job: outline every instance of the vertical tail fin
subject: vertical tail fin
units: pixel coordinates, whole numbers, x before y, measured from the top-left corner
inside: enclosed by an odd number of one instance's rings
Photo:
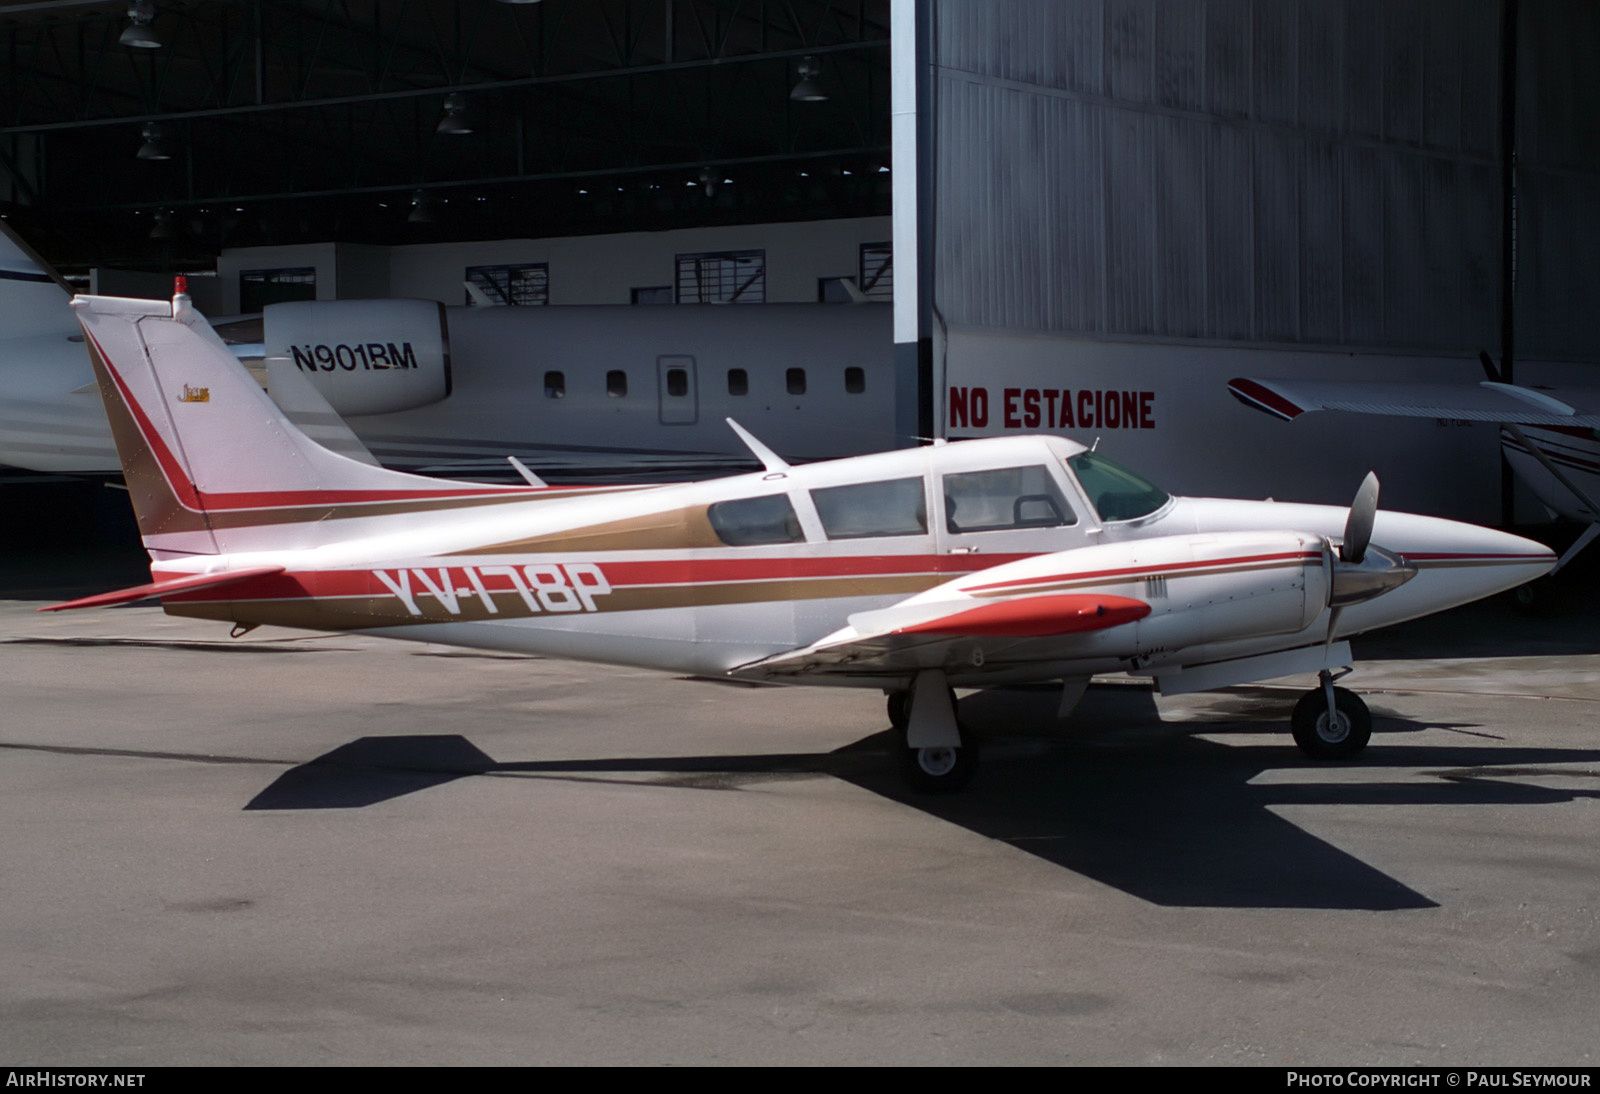
[[[145,543],[155,557],[308,547],[348,536],[346,519],[376,516],[415,506],[528,493],[527,489],[441,482],[369,465],[320,447],[290,422],[180,292],[171,303],[85,296],[74,299]]]

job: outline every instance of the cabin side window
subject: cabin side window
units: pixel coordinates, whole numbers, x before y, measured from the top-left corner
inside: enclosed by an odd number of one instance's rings
[[[859,394],[865,392],[865,376],[863,367],[851,366],[845,369],[844,380],[846,392],[850,394]]]
[[[946,529],[953,534],[1027,528],[1056,527],[1075,524],[1077,519],[1047,468],[1041,465],[944,475],[942,480]]]
[[[748,372],[742,368],[728,369],[727,378],[727,387],[729,396],[744,396],[748,394],[749,389]]]
[[[817,489],[810,492],[828,539],[843,539],[926,534],[927,528],[925,497],[922,478],[910,478]]]
[[[708,507],[708,518],[719,539],[728,546],[739,546],[803,542],[804,535],[797,515],[787,495],[778,494],[761,497],[731,500],[714,503]]]
[[[788,393],[792,395],[805,395],[807,387],[805,368],[794,367],[786,370],[786,388]]]
[[[556,370],[545,371],[544,378],[544,393],[547,398],[556,399],[564,398],[565,392],[565,385],[564,372]]]
[[[622,370],[608,370],[606,377],[606,392],[609,397],[617,398],[626,397],[628,388],[627,373]]]

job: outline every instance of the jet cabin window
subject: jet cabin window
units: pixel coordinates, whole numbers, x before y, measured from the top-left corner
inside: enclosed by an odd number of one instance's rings
[[[606,392],[609,397],[617,398],[626,397],[628,388],[626,371],[621,370],[608,370],[606,377]]]
[[[1041,465],[947,475],[943,477],[946,528],[953,534],[1029,528],[1058,527],[1076,523],[1076,516],[1060,492],[1047,468]]]
[[[811,494],[828,539],[843,539],[926,534],[927,526],[923,482],[919,477],[812,490]]]
[[[804,535],[792,504],[785,493],[755,498],[740,499],[714,503],[708,507],[708,517],[717,536],[728,546],[740,546],[800,542],[804,540]]]
[[[1069,458],[1067,462],[1093,506],[1103,520],[1110,522],[1136,519],[1151,514],[1163,507],[1171,499],[1169,495],[1134,472],[1097,453],[1086,451]]]

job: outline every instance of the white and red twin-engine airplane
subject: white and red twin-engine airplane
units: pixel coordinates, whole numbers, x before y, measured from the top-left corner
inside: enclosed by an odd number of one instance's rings
[[[972,775],[977,753],[956,720],[951,688],[1060,680],[1065,713],[1095,673],[1124,671],[1153,677],[1164,694],[1197,691],[1309,671],[1321,674],[1293,717],[1294,739],[1310,755],[1337,760],[1360,751],[1371,734],[1366,705],[1333,682],[1352,661],[1345,637],[1484,597],[1544,574],[1554,561],[1546,547],[1511,535],[1441,519],[1376,511],[1376,480],[1369,477],[1352,508],[1173,497],[1095,452],[1056,436],[976,440],[791,467],[739,429],[767,470],[719,480],[666,486],[562,489],[459,484],[376,468],[319,447],[288,422],[180,292],[171,303],[88,297],[75,300],[152,566],[153,583],[52,608],[113,604],[159,595],[168,613],[235,623],[235,633],[267,623],[607,662],[734,679],[884,689],[904,741],[901,769],[918,790],[957,789]]]

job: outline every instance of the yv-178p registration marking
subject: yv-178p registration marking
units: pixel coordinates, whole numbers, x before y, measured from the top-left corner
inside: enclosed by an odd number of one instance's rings
[[[494,591],[518,593],[529,613],[597,612],[596,598],[613,592],[611,586],[598,566],[591,563],[544,564],[443,567],[430,571],[422,567],[370,572],[401,601],[412,616],[426,615],[415,598],[425,595],[432,596],[444,611],[455,617],[462,614],[461,599],[476,596],[489,614],[500,614],[493,595]],[[506,582],[497,589],[490,587],[490,582]],[[464,586],[451,575],[460,573]]]

